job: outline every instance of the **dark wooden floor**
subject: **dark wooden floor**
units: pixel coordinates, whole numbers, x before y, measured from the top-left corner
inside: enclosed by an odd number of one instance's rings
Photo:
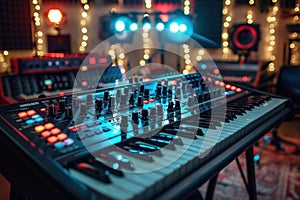
[[[300,116],[291,121],[284,122],[281,124],[278,130],[279,135],[293,138],[300,138]],[[3,200],[8,200],[9,198],[10,185],[8,181],[0,174],[0,199]]]

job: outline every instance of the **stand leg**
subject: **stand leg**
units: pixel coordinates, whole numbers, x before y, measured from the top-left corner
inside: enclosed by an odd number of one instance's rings
[[[218,173],[212,177],[209,182],[208,188],[206,192],[206,196],[205,199],[208,200],[212,200],[213,198],[214,193],[216,184],[217,182],[218,174],[220,173]]]
[[[252,200],[257,200],[256,183],[255,172],[253,156],[253,146],[252,146],[246,150],[246,163],[247,169],[248,181],[249,199]]]

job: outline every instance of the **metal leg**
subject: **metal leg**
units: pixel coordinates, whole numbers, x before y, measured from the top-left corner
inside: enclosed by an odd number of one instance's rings
[[[216,184],[217,182],[217,180],[219,172],[211,178],[209,182],[208,189],[207,187],[206,195],[205,199],[208,200],[212,200],[213,198],[214,193]]]
[[[248,193],[249,196],[249,188],[246,178],[244,174],[240,163],[237,157],[236,159],[235,159],[239,169],[241,175],[243,180]]]
[[[247,171],[248,179],[249,195],[249,199],[252,200],[256,200],[257,198],[256,183],[255,172],[253,156],[253,146],[251,145],[246,151],[246,161]]]

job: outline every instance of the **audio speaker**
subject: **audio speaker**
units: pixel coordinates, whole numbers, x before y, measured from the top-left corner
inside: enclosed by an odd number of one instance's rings
[[[253,51],[257,51],[258,49],[258,44],[260,39],[260,35],[259,24],[236,24],[234,25],[233,25],[230,31],[230,46],[234,53],[237,54]]]

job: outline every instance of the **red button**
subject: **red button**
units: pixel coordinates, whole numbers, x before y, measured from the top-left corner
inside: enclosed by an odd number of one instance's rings
[[[56,136],[52,136],[48,138],[47,141],[48,143],[52,145],[56,143],[58,140]]]
[[[153,99],[149,99],[149,102],[154,102],[156,100]]]
[[[61,141],[65,141],[63,140],[67,139],[68,136],[64,133],[60,133],[62,134],[57,135],[57,139]]]
[[[25,112],[19,112],[18,115],[18,117],[22,119],[27,117],[27,113]]]
[[[62,132],[61,131],[59,128],[55,128],[51,130],[51,134],[53,135],[57,135]]]
[[[40,126],[36,126],[34,129],[36,133],[40,133],[45,130],[44,126],[42,125],[38,125]]]
[[[41,134],[42,137],[44,138],[48,138],[51,134],[51,132],[47,131],[43,131]]]
[[[32,116],[36,114],[36,111],[34,110],[28,110],[27,113],[28,116]]]
[[[144,104],[148,104],[150,102],[148,100],[144,100],[143,102]]]
[[[44,125],[44,126],[46,130],[50,130],[54,128],[54,124],[52,123],[48,123]]]

